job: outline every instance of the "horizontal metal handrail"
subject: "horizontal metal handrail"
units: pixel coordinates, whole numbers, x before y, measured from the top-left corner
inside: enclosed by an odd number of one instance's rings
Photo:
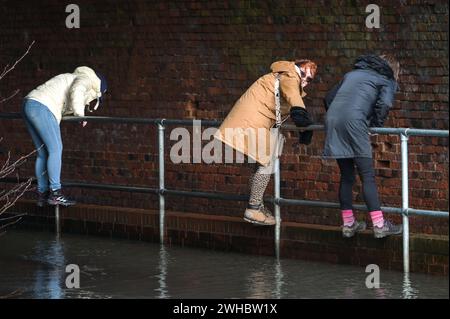
[[[424,129],[403,128],[375,127],[370,127],[369,130],[371,133],[385,135],[398,135],[402,134],[406,136],[421,136],[444,137],[449,137],[449,130]],[[283,125],[284,130],[296,131],[315,130],[320,131],[325,130],[325,125],[313,125],[303,128],[297,127],[294,125]]]
[[[175,125],[192,125],[196,121],[200,121],[202,125],[219,126],[223,121],[206,119],[207,120],[193,119],[157,119],[143,118],[121,117],[91,116],[80,117],[74,116],[67,116],[62,118],[62,121],[71,122],[79,122],[84,121],[104,123],[142,124],[152,124]],[[444,137],[449,137],[449,130],[424,129],[406,128],[390,128],[386,127],[380,128],[371,127],[369,129],[371,133],[386,135],[397,135],[402,134],[408,136],[421,136]],[[318,124],[311,125],[307,127],[297,127],[291,124],[283,124],[282,128],[285,130],[294,131],[303,131],[307,130],[318,131],[322,131],[325,129],[324,125]],[[7,119],[21,119],[22,117],[20,113],[0,113],[0,118]]]
[[[134,193],[146,193],[167,195],[171,195],[212,199],[225,200],[247,201],[249,197],[248,195],[238,195],[226,193],[190,191],[187,190],[163,189],[135,186],[89,183],[82,182],[68,181],[61,184],[65,187],[77,187],[91,189],[118,191],[124,191]],[[314,200],[303,200],[282,198],[276,199],[271,196],[267,196],[263,199],[267,202],[288,206],[293,206],[297,205],[302,206],[329,208],[340,208],[339,203]],[[409,208],[407,212],[410,215],[416,215],[449,218],[449,212],[417,209]],[[383,206],[382,210],[387,213],[402,214],[404,213],[402,209],[397,207]],[[5,178],[0,180],[0,183],[11,183],[24,182],[26,179]],[[366,211],[368,210],[366,205],[358,204],[354,204],[354,208],[359,210]]]
[[[125,191],[135,193],[148,193],[159,194],[160,190],[156,188],[145,187],[133,186],[118,185],[106,184],[97,184],[78,182],[65,182],[61,184],[65,187],[78,187],[103,190],[121,191]]]

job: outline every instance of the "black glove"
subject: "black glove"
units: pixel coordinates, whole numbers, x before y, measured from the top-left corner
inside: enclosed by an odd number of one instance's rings
[[[299,132],[299,143],[302,144],[309,145],[311,143],[313,135],[313,131],[311,130],[307,131]]]
[[[314,124],[313,123],[308,113],[305,108],[301,107],[292,107],[290,111],[290,116],[294,122],[297,127],[306,127],[312,124]]]

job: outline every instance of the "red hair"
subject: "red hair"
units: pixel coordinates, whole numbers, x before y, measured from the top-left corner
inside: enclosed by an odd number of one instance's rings
[[[314,62],[308,59],[297,59],[299,60],[295,60],[295,64],[299,67],[305,67],[310,68],[312,73],[315,75],[315,74],[317,71],[317,64]]]

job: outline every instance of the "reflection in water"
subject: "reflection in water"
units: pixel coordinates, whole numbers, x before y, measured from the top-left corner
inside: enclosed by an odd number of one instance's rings
[[[0,237],[0,296],[8,295],[16,291],[22,292],[17,298],[224,298],[392,298],[448,298],[448,282],[441,277],[418,274],[405,275],[401,272],[383,271],[382,282],[379,289],[368,289],[365,283],[367,275],[362,267],[344,266],[285,259],[277,260],[272,257],[255,256],[198,249],[163,246],[156,244],[82,236],[66,235],[59,239],[48,233],[22,232],[8,232],[6,236]],[[67,289],[65,285],[66,275],[65,270],[66,264],[78,264],[81,272],[80,289]]]
[[[386,290],[387,289],[379,287],[381,288],[375,288],[373,289],[375,293],[376,298],[379,299],[385,299],[387,298],[386,291]]]
[[[283,272],[280,260],[278,258],[275,262],[275,286],[273,298],[277,299],[281,299],[282,298],[283,284],[284,284],[283,279]]]
[[[353,299],[355,296],[353,287],[344,287],[344,298],[347,299]]]
[[[419,291],[413,287],[411,282],[409,273],[404,273],[403,282],[403,288],[402,295],[403,299],[414,299],[418,298]]]
[[[248,298],[271,298],[268,295],[268,291],[270,291],[269,284],[267,281],[268,276],[265,272],[269,270],[265,268],[268,266],[263,264],[258,266],[257,270],[256,268],[251,269],[250,273],[247,279],[248,285],[247,283],[248,289]]]
[[[58,235],[54,241],[47,242],[39,241],[36,245],[34,258],[42,262],[41,267],[35,272],[34,294],[34,298],[43,298],[43,295],[51,299],[58,299],[63,298],[63,291],[61,286],[61,282],[64,282],[65,259],[63,246]]]
[[[160,245],[159,256],[159,265],[158,267],[159,273],[156,277],[158,278],[159,288],[155,289],[159,294],[156,298],[162,299],[166,298],[170,298],[166,282],[167,282],[167,275],[168,259],[169,255],[164,245]]]
[[[283,284],[283,275],[282,268],[280,260],[276,260],[268,262],[262,263],[257,263],[250,269],[247,278],[248,296],[245,298],[267,298],[265,299],[273,298],[278,299],[282,298]]]

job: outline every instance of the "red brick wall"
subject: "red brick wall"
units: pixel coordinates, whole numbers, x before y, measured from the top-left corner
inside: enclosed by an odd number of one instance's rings
[[[365,27],[365,8],[371,1],[94,1],[81,0],[76,2],[81,7],[81,28],[69,30],[65,26],[65,3],[56,0],[35,2],[3,1],[0,10],[0,59],[2,66],[20,55],[32,40],[37,41],[31,52],[0,84],[2,96],[19,88],[22,92],[15,98],[1,106],[1,112],[16,112],[20,110],[21,98],[31,89],[56,74],[72,71],[76,66],[87,65],[102,71],[109,78],[110,92],[98,115],[133,117],[223,119],[234,103],[251,83],[266,72],[273,61],[282,59],[311,58],[319,65],[317,80],[307,88],[306,104],[317,122],[321,122],[324,114],[321,100],[326,92],[351,66],[352,62],[360,53],[389,51],[396,54],[401,62],[400,91],[386,126],[443,129],[448,129],[448,1],[376,1],[381,9],[381,28],[370,30]],[[64,144],[63,179],[80,181],[135,185],[158,186],[156,128],[140,125],[90,124],[84,129],[73,123],[62,123]],[[292,147],[296,137],[289,138],[282,161],[282,193],[284,197],[317,200],[336,201],[338,184],[337,166],[334,162],[321,160],[324,135],[318,132],[311,146]],[[448,139],[412,137],[410,141],[411,207],[418,208],[448,210]],[[250,165],[172,165],[167,161],[166,187],[246,194]],[[399,138],[395,136],[379,136],[374,139],[375,161],[382,204],[388,206],[401,204],[400,155]],[[74,189],[73,194],[90,203],[137,207],[157,207],[157,196]],[[232,215],[242,214],[243,203],[169,197],[168,205],[170,209]],[[21,122],[1,120],[0,136],[6,137],[1,146],[3,156],[8,148],[16,156],[32,150],[31,141]],[[336,225],[339,221],[335,210],[328,210],[293,207],[283,209],[283,219]],[[448,232],[448,221],[415,218],[416,224],[424,232]],[[30,161],[20,170],[22,176],[32,175],[33,165]],[[355,199],[361,202],[360,188],[355,188]],[[167,154],[172,143],[167,139]]]

